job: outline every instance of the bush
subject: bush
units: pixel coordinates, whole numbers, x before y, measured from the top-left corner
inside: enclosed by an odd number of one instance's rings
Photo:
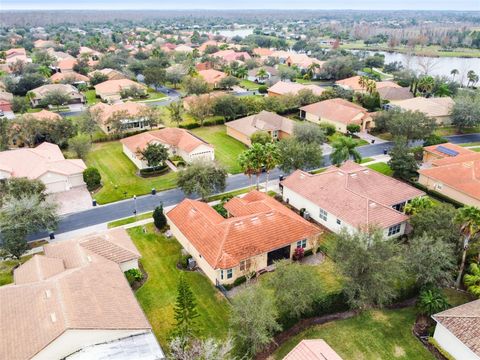
[[[160,230],[163,230],[167,224],[167,221],[163,211],[163,205],[161,205],[156,207],[152,215],[156,228]]]
[[[294,253],[292,257],[294,261],[298,261],[304,258],[304,252],[305,252],[303,248],[299,247],[297,247],[294,251]]]
[[[246,282],[246,277],[244,276],[240,276],[242,277],[238,277],[233,283],[234,288],[235,287],[240,285]]]
[[[150,177],[157,176],[163,174],[169,170],[169,167],[166,165],[162,165],[162,166],[150,168],[140,169],[139,173],[141,177]]]
[[[447,143],[448,141],[447,139],[441,136],[434,134],[432,134],[426,138],[423,144],[424,148],[426,146],[436,145],[438,144]]]
[[[193,257],[189,254],[185,254],[187,255],[182,255],[180,259],[180,263],[183,269],[187,269],[188,267],[189,258],[190,259]]]
[[[266,85],[262,85],[258,87],[258,92],[261,94],[266,94],[268,91],[268,87]]]
[[[89,167],[84,170],[83,175],[83,179],[86,184],[89,191],[93,191],[97,189],[101,186],[101,176],[98,170],[94,167]]]
[[[335,134],[336,130],[335,126],[331,124],[327,123],[319,123],[320,127],[325,131],[326,136],[330,136],[334,134]]]
[[[139,269],[133,268],[135,269],[130,269],[124,272],[125,275],[130,285],[130,286],[135,282],[140,281],[143,279],[143,275],[141,271]]]

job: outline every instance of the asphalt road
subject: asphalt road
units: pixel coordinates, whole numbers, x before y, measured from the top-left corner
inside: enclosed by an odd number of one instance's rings
[[[58,234],[72,231],[112,221],[133,215],[133,211],[136,209],[138,214],[152,210],[157,206],[162,203],[165,207],[174,205],[185,199],[185,195],[180,189],[172,189],[166,191],[160,192],[155,195],[146,195],[137,197],[136,201],[129,199],[97,207],[84,211],[67,215],[60,220],[56,233]],[[394,145],[390,142],[387,143],[367,145],[357,148],[363,157],[369,157],[383,154],[385,149],[389,149]],[[226,191],[230,191],[247,187],[251,184],[248,177],[242,174],[228,176],[227,182]],[[447,137],[452,143],[460,144],[480,141],[480,133],[473,134],[459,135]],[[278,168],[270,173],[270,179],[277,179],[282,173]],[[48,233],[39,233],[31,236],[29,240],[33,240],[45,237]],[[331,164],[329,156],[327,154],[324,158],[324,165],[327,166]],[[265,174],[262,174],[260,181],[265,181]]]

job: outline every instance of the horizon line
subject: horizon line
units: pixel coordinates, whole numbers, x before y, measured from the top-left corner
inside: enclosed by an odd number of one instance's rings
[[[359,9],[340,9],[311,7],[311,8],[256,8],[226,8],[222,9],[216,8],[161,8],[144,8],[140,9],[124,8],[115,9],[106,7],[104,8],[44,8],[40,9],[36,8],[27,9],[23,8],[13,8],[3,9],[2,12],[7,11],[75,11],[148,11],[152,10],[171,11],[202,11],[206,10],[211,11],[235,11],[262,10],[285,11],[296,10],[300,11],[305,10],[332,11],[368,11],[377,12],[400,11],[409,11],[413,12],[420,11],[431,11],[440,12],[444,11],[457,12],[480,12],[480,10],[464,9],[459,10],[457,9],[407,9],[403,8],[393,9],[373,9],[369,8]]]

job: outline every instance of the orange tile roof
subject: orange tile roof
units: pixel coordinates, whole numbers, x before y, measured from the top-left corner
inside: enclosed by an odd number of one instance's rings
[[[362,120],[369,116],[366,109],[360,106],[340,98],[331,99],[322,101],[299,108],[307,113],[315,114],[314,115],[334,121],[340,122],[348,125],[352,123],[361,124]]]
[[[199,76],[201,76],[207,83],[212,85],[217,83],[224,78],[228,76],[223,72],[216,70],[212,69],[208,69],[206,70],[202,70],[198,71]]]
[[[141,88],[146,89],[145,85],[138,83],[129,79],[120,79],[116,80],[108,80],[99,84],[95,85],[94,87],[97,92],[108,93],[120,93],[124,89],[132,87],[137,87]]]
[[[405,215],[393,209],[392,206],[406,201],[416,197],[423,196],[424,192],[404,183],[357,164],[352,161],[348,161],[340,167],[331,166],[324,172],[314,175],[298,170],[282,181],[282,185],[354,227],[359,228],[369,225],[376,225],[384,228],[404,222],[409,218]]]
[[[365,91],[365,88],[360,85],[360,82],[361,76],[355,76],[341,80],[336,81],[336,84],[342,86],[347,87],[354,91]],[[376,82],[376,86],[377,90],[387,88],[402,88],[401,86],[392,81],[379,81],[381,82]]]
[[[146,104],[134,102],[127,102],[123,103],[118,103],[110,105],[103,103],[98,103],[94,105],[90,108],[93,112],[97,112],[98,115],[98,119],[102,124],[106,124],[114,114],[121,112],[126,112],[127,116],[134,117],[140,114],[148,108]]]
[[[230,200],[225,206],[233,217],[225,219],[207,204],[194,200],[186,199],[166,214],[170,220],[214,269],[226,269],[236,266],[241,261],[250,257],[276,249],[320,233],[319,229],[264,193],[252,191],[243,198]]]
[[[63,118],[59,114],[54,112],[43,109],[41,111],[33,113],[28,114],[28,117],[35,118],[33,119],[44,121],[55,121],[60,120]]]
[[[267,57],[272,55],[274,51],[270,49],[266,48],[254,48],[253,51],[254,54],[261,57]]]
[[[430,98],[418,97],[413,98],[404,100],[392,101],[391,104],[405,110],[418,111],[422,112],[428,116],[435,117],[441,117],[450,115],[454,104],[455,104],[453,99],[449,97]]]
[[[268,92],[269,92],[281,95],[290,94],[296,95],[300,90],[307,89],[311,90],[316,95],[321,95],[325,89],[316,85],[311,84],[309,85],[305,85],[293,82],[289,82],[279,81],[269,88],[268,87]]]
[[[56,66],[60,69],[65,71],[66,70],[72,70],[77,63],[77,61],[76,59],[72,59],[66,58],[68,59],[64,59],[57,62]]]
[[[225,123],[225,125],[232,128],[249,137],[254,133],[258,131],[269,131],[280,130],[288,134],[293,134],[294,121],[274,113],[266,111],[261,111],[260,113]]]
[[[74,72],[65,73],[57,72],[50,77],[50,80],[55,83],[55,82],[59,82],[72,78],[76,81],[79,82],[89,82],[89,78],[87,76]]]
[[[284,360],[343,360],[324,340],[320,339],[314,340],[303,340],[282,359]]]

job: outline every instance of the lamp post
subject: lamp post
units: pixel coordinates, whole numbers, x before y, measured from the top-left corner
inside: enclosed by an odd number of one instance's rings
[[[135,217],[135,223],[137,220],[137,207],[136,202],[137,198],[136,195],[133,195],[134,203],[134,208],[133,213]]]

